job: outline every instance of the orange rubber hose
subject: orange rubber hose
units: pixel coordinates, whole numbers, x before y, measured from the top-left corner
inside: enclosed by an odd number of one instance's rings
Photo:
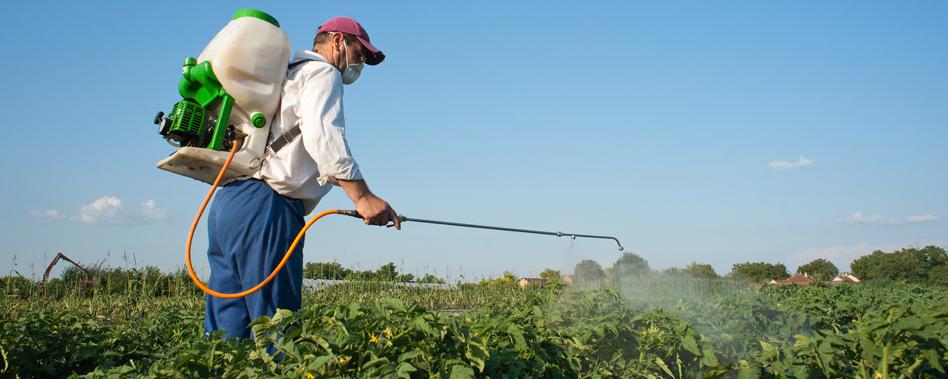
[[[259,290],[273,280],[278,273],[285,265],[295,248],[306,232],[316,221],[325,216],[331,214],[339,214],[340,210],[328,210],[321,212],[312,218],[300,231],[276,268],[261,282],[249,289],[236,293],[222,293],[211,289],[196,276],[191,260],[191,246],[194,233],[206,207],[211,199],[223,176],[232,161],[239,147],[235,140],[226,160],[199,209],[190,228],[187,239],[185,256],[188,273],[193,282],[206,294],[220,298],[224,298],[231,299],[244,297]]]

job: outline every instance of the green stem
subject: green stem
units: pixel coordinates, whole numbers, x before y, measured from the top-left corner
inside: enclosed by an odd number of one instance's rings
[[[888,353],[891,346],[891,343],[884,345],[882,352],[882,366],[881,370],[883,379],[889,379],[888,370]]]
[[[910,378],[911,376],[914,372],[924,361],[924,359],[920,358],[918,358],[912,365],[900,374],[899,378]]]

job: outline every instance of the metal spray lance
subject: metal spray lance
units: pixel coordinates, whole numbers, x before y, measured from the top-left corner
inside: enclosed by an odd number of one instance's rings
[[[582,238],[605,239],[611,239],[617,243],[619,251],[623,251],[624,248],[616,237],[610,236],[596,235],[578,234],[570,233],[534,230],[514,228],[462,223],[414,218],[399,215],[399,222],[413,222],[434,224],[450,226],[473,228],[503,231],[545,235],[550,235],[558,237],[570,237],[571,239]],[[337,213],[358,218],[363,218],[356,210],[341,210]]]

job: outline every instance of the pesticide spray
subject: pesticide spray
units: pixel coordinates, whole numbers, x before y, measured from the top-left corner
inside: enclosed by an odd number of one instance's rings
[[[191,243],[198,224],[218,185],[251,177],[261,166],[272,146],[267,146],[270,123],[279,103],[290,54],[290,41],[275,18],[259,10],[240,9],[232,19],[210,42],[199,57],[186,57],[178,89],[182,99],[175,104],[167,117],[160,111],[154,120],[160,134],[170,144],[178,148],[174,153],[157,163],[157,168],[212,184],[194,219],[188,233],[185,255],[188,273],[196,285],[209,295],[222,298],[241,298],[257,291],[274,279],[287,262],[308,229],[321,218],[331,214],[338,214],[362,218],[355,210],[328,210],[318,213],[302,228],[277,266],[265,279],[253,287],[237,293],[221,293],[210,288],[197,277],[191,262]],[[613,240],[621,251],[623,247],[617,238],[612,236],[580,234],[472,224],[405,217],[400,215],[400,221],[563,237]]]

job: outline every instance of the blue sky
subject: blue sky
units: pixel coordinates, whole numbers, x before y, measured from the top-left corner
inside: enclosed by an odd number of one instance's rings
[[[873,250],[927,244],[948,245],[948,169],[948,37],[948,2],[721,2],[694,4],[663,2],[550,3],[546,2],[406,3],[242,2],[81,4],[33,2],[8,5],[2,34],[6,59],[0,60],[4,87],[0,107],[8,136],[0,141],[4,184],[0,189],[0,274],[38,275],[58,250],[86,264],[182,266],[185,232],[207,185],[155,169],[153,164],[172,151],[150,123],[155,113],[178,101],[176,86],[183,57],[196,55],[238,7],[256,7],[275,15],[297,49],[310,47],[315,28],[331,16],[346,15],[359,19],[388,58],[382,65],[367,68],[358,82],[346,90],[347,138],[371,188],[403,214],[415,217],[615,236],[657,269],[706,261],[725,274],[733,263],[747,261],[783,262],[791,268],[822,256],[846,270],[852,259]],[[406,224],[401,232],[367,227],[347,217],[323,220],[306,236],[305,261],[333,260],[365,270],[393,260],[403,271],[472,279],[510,271],[530,276],[547,267],[569,271],[579,259],[590,258],[608,266],[619,254],[611,243]],[[323,200],[317,209],[352,207],[338,188]],[[203,231],[195,243],[196,265],[206,267]]]

